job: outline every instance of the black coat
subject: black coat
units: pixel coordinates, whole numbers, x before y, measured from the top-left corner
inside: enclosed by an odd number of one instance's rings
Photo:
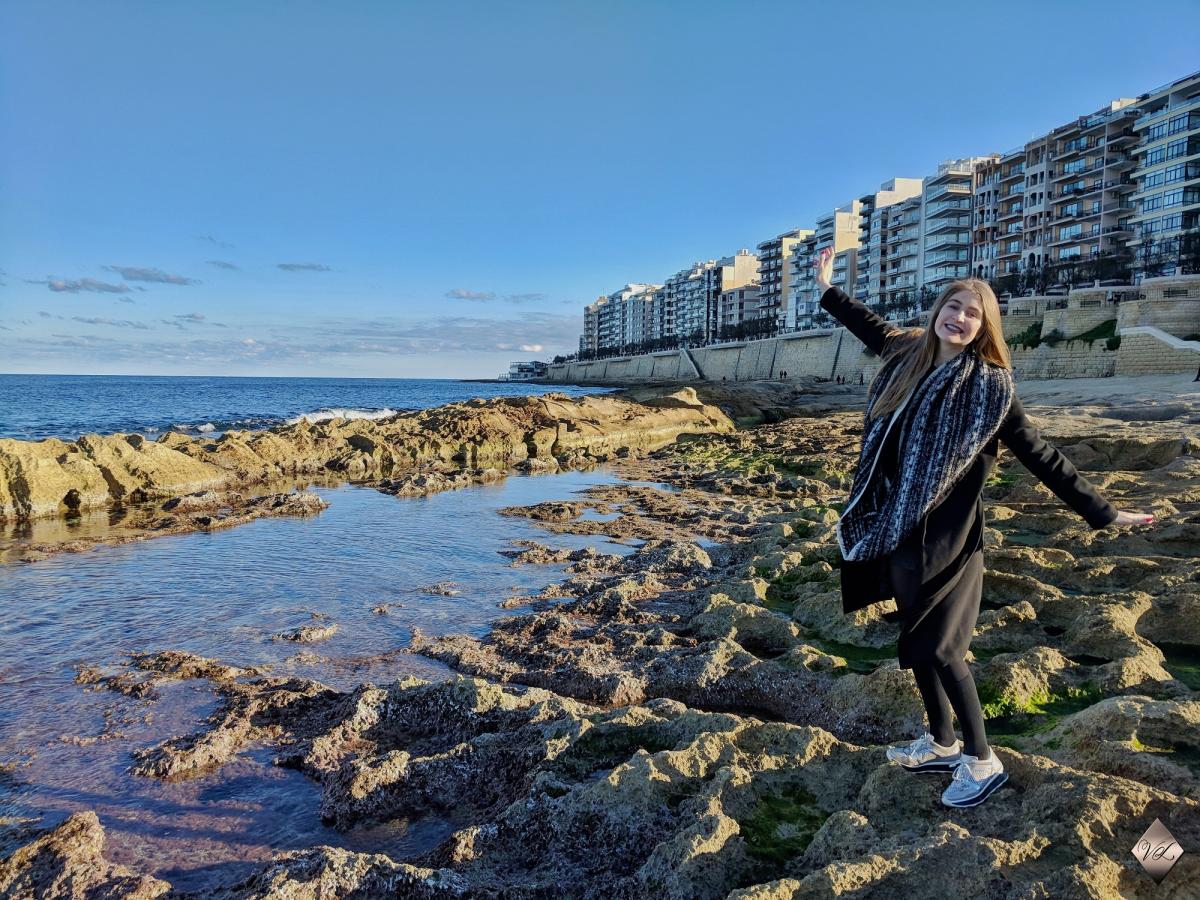
[[[1096,530],[1106,527],[1118,517],[1117,509],[1096,490],[1061,452],[1042,438],[1014,393],[1009,411],[995,437],[988,442],[945,498],[928,512],[905,542],[911,549],[910,557],[919,568],[920,584],[944,582],[952,567],[964,565],[972,552],[981,547],[984,518],[983,487],[995,466],[1001,440],[1033,475]],[[824,292],[819,303],[878,356],[882,356],[888,341],[903,332],[834,285]],[[891,597],[880,574],[881,560],[849,561],[841,560],[842,607],[846,614]]]

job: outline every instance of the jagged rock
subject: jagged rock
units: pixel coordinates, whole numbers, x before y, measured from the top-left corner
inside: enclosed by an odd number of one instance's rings
[[[74,813],[65,822],[17,849],[0,863],[0,897],[71,898],[75,900],[149,900],[165,895],[170,889],[169,883],[144,875],[138,875],[125,867],[109,863],[103,856],[104,832],[94,811]]]

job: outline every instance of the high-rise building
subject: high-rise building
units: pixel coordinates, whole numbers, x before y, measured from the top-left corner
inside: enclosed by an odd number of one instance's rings
[[[584,312],[584,322],[583,331],[580,337],[579,349],[582,354],[594,354],[599,347],[599,321],[601,308],[609,302],[609,297],[602,295],[597,300],[585,307]]]
[[[1069,263],[1073,260],[1094,261],[1105,254],[1114,260],[1125,251],[1132,209],[1127,201],[1133,188],[1129,172],[1135,165],[1127,149],[1135,142],[1132,127],[1137,112],[1132,99],[1121,98],[1090,114],[1079,117],[1000,155],[997,164],[980,166],[977,173],[972,241],[972,274],[998,281],[1004,294],[1044,289],[1061,279],[1070,278]]]
[[[1136,210],[1125,220],[1132,230],[1130,247],[1133,251],[1133,277],[1136,284],[1146,277],[1176,274],[1175,261],[1179,252],[1181,231],[1196,228],[1200,222],[1200,71],[1137,97],[1138,116],[1131,126],[1137,140],[1132,152],[1136,164],[1130,180],[1136,182],[1134,192],[1125,196],[1136,204]]]
[[[936,174],[924,180],[922,216],[923,234],[918,285],[929,294],[937,293],[952,281],[967,277],[970,271],[972,210],[976,166],[991,157],[971,157],[945,161],[939,165]]]
[[[725,290],[731,290],[758,282],[758,258],[747,249],[741,249],[734,256],[694,263],[690,269],[682,270],[667,280],[664,286],[668,302],[673,306],[675,333],[682,340],[701,343],[713,340],[719,332],[720,294]]]
[[[1122,98],[1112,101],[1109,106],[1053,130],[1049,137],[1053,156],[1048,193],[1050,219],[1046,255],[1052,268],[1072,259],[1091,259],[1105,253],[1114,255],[1123,251],[1131,234],[1127,227],[1134,211],[1130,198],[1133,187],[1130,175],[1136,161],[1127,149],[1135,143],[1133,123],[1138,114],[1133,99]]]
[[[891,245],[886,241],[887,224],[891,222],[892,212],[898,205],[915,198],[919,200],[923,185],[922,179],[906,178],[893,178],[882,183],[879,191],[861,197],[861,223],[855,269],[854,296],[862,302],[873,306],[883,299],[889,269]]]
[[[757,283],[729,289],[721,291],[718,300],[718,309],[719,325],[716,337],[724,336],[724,330],[746,322],[769,318],[773,331],[775,321],[773,313],[769,314],[761,309],[761,298],[760,287]]]
[[[850,294],[854,291],[856,256],[860,241],[862,201],[856,199],[816,221],[813,247],[807,247],[804,255],[793,252],[791,298],[788,305],[794,310],[795,320],[789,327],[803,328],[811,327],[813,318],[819,311],[820,293],[812,276],[812,264],[818,252],[827,247],[832,247],[834,251],[832,282]]]
[[[794,249],[806,238],[814,234],[812,229],[795,229],[758,244],[759,272],[760,285],[759,294],[759,315],[763,317],[774,317],[782,328],[795,316],[789,316],[789,307],[792,272],[791,262]]]
[[[922,210],[922,193],[878,210],[875,215],[878,221],[873,225],[872,240],[878,240],[881,254],[878,270],[878,295],[883,303],[894,305],[898,312],[905,301],[909,303],[903,310],[916,307],[920,289]]]

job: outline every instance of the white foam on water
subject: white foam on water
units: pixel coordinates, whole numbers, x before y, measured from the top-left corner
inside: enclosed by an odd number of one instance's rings
[[[205,424],[198,426],[197,430],[203,433],[207,433],[212,432],[216,430],[216,426],[212,423],[205,423]]]
[[[336,418],[351,419],[368,419],[375,420],[397,415],[399,411],[389,408],[378,410],[366,410],[335,408],[330,408],[313,412],[305,413],[287,420],[287,424],[296,424],[303,421],[311,423],[326,421]]]

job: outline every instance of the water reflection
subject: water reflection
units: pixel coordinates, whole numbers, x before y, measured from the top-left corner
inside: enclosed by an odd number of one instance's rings
[[[621,480],[602,470],[527,477],[415,499],[398,499],[361,486],[316,487],[331,507],[314,518],[261,520],[227,530],[161,538],[0,568],[0,762],[17,765],[0,783],[0,817],[41,816],[50,824],[77,810],[94,809],[108,831],[108,858],[170,880],[177,888],[193,890],[235,880],[277,851],[323,843],[405,857],[437,844],[455,825],[434,819],[400,821],[341,835],[319,823],[317,786],[298,772],[273,767],[269,749],[258,748],[203,777],[171,785],[127,775],[131,750],[195,729],[215,703],[211,687],[198,681],[167,685],[153,705],[73,683],[77,665],[118,665],[129,653],[180,649],[243,666],[269,664],[275,672],[309,676],[343,690],[364,681],[384,682],[408,673],[435,680],[449,675],[442,663],[392,651],[408,643],[414,626],[429,634],[464,632],[482,635],[510,595],[536,593],[560,574],[563,566],[510,566],[500,552],[522,538],[569,549],[591,545],[602,552],[628,554],[634,547],[587,536],[550,534],[524,518],[498,515],[497,508],[569,498],[572,492]],[[271,639],[274,634],[312,622],[315,613],[340,626],[333,638],[310,646]],[[442,595],[422,590],[440,582],[453,582],[457,593]],[[101,529],[107,513],[84,524]]]

